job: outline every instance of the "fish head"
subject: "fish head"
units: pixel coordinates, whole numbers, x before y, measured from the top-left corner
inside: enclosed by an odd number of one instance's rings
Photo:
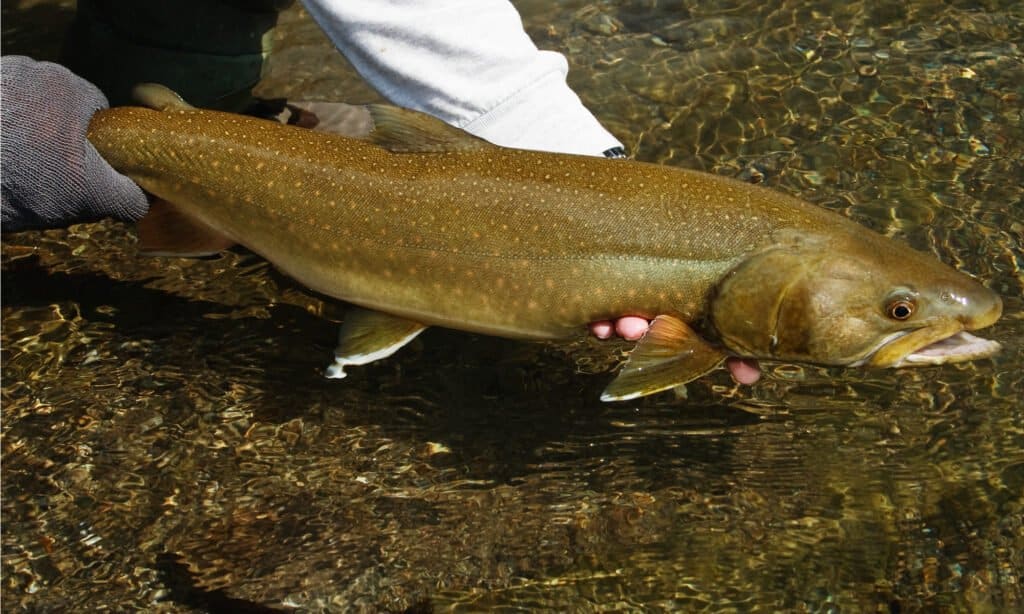
[[[997,342],[976,337],[968,332],[989,326],[999,319],[1003,305],[998,295],[970,277],[927,255],[861,228],[863,236],[851,238],[793,236],[745,259],[721,282],[712,301],[710,318],[724,345],[735,355],[831,365],[893,367],[958,362],[991,356],[1001,349]]]

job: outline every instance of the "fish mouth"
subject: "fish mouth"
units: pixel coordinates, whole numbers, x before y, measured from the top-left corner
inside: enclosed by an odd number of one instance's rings
[[[945,325],[900,332],[885,339],[866,362],[871,367],[902,367],[956,363],[990,357],[999,352],[1002,346],[996,341],[982,338],[967,332],[959,322],[951,322]]]

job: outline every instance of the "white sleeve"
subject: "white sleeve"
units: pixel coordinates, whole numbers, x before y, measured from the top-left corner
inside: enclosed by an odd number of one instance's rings
[[[569,66],[563,56],[555,52],[538,50],[523,29],[520,16],[508,0],[303,0],[309,12],[360,74],[383,95],[397,105],[423,111],[499,145],[527,149],[596,155],[622,145],[605,130],[565,82]]]

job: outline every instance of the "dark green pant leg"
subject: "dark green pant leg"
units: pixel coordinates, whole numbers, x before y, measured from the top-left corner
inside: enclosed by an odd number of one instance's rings
[[[130,91],[139,82],[157,82],[170,87],[195,106],[235,111],[242,111],[252,102],[250,91],[261,78],[265,61],[271,51],[271,42],[279,11],[291,4],[291,0],[234,1],[224,0],[178,0],[171,2],[144,0],[78,0],[78,13],[65,47],[65,63],[76,72],[99,86],[114,105],[131,104]]]

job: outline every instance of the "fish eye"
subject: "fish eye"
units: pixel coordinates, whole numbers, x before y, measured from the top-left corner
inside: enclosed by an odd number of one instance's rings
[[[912,316],[915,310],[915,306],[913,302],[905,299],[899,299],[889,303],[886,309],[886,312],[889,317],[896,320],[906,320]]]

